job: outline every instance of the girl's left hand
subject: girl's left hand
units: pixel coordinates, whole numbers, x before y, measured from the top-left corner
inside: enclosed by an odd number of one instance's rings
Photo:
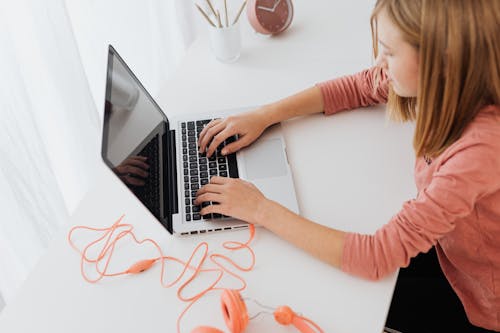
[[[204,186],[198,191],[196,199],[194,203],[199,206],[204,202],[213,202],[217,203],[202,208],[200,214],[203,215],[213,213],[218,213],[254,224],[258,222],[258,215],[264,205],[268,200],[264,196],[252,183],[239,179],[215,176],[211,178],[210,183]]]

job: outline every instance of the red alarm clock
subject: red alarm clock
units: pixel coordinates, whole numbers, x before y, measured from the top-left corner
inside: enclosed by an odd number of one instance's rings
[[[293,6],[291,0],[248,0],[247,5],[247,16],[252,27],[259,33],[268,35],[281,33],[288,28],[292,21],[293,15]]]

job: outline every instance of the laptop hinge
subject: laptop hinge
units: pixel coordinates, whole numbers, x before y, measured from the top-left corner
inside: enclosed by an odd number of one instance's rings
[[[164,161],[163,159],[165,173],[166,177],[163,177],[163,187],[166,195],[164,195],[164,218],[167,224],[167,230],[171,233],[173,232],[172,219],[172,215],[178,213],[178,204],[177,181],[176,147],[175,136],[175,130],[167,130],[163,136],[163,143],[166,150]]]

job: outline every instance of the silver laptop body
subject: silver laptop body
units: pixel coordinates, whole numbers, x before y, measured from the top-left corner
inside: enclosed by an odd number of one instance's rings
[[[226,157],[220,156],[220,150],[209,159],[198,154],[197,139],[200,130],[211,120],[255,108],[245,108],[211,112],[175,118],[168,118],[110,44],[108,55],[108,64],[104,121],[102,144],[102,159],[150,212],[171,234],[186,235],[244,228],[248,227],[248,223],[223,215],[200,216],[199,211],[201,207],[193,205],[193,200],[197,191],[214,175],[245,179],[256,185],[266,197],[280,203],[298,214],[298,206],[281,125],[277,124],[266,130],[260,138],[250,146],[236,153]],[[148,169],[147,176],[137,174],[137,157],[147,158]],[[230,137],[228,141],[237,139]]]

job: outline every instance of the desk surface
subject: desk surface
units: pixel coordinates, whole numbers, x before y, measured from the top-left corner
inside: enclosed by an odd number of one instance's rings
[[[295,0],[295,18],[290,30],[274,39],[253,34],[245,19],[243,26],[243,52],[238,62],[228,65],[217,62],[210,52],[205,34],[196,40],[174,78],[165,84],[157,99],[167,115],[263,104],[286,96],[320,81],[361,70],[371,65],[369,16],[373,1],[344,2]],[[402,203],[415,195],[412,174],[414,160],[411,147],[412,126],[387,123],[382,106],[343,113],[329,117],[316,115],[284,122],[285,137],[301,213],[311,220],[343,230],[371,233],[388,221],[399,209]],[[175,290],[160,287],[158,266],[140,275],[108,279],[93,285],[84,282],[79,272],[79,258],[69,247],[66,241],[67,228],[55,240],[14,301],[6,307],[0,317],[0,332],[174,332],[177,317],[185,305],[177,299]],[[395,274],[377,282],[366,281],[346,274],[315,259],[259,227],[253,245],[257,258],[256,268],[243,276],[249,284],[243,295],[270,306],[286,304],[314,320],[327,332],[347,333],[380,332],[383,328],[395,281]],[[102,173],[96,180],[96,186],[86,196],[71,219],[70,225],[109,226],[121,213],[126,213],[126,221],[135,225],[139,236],[155,238],[169,255],[185,259],[201,239],[207,241],[213,251],[221,249],[220,244],[226,240],[247,240],[247,231],[228,232],[194,237],[179,238],[170,236],[135,199],[113,175],[102,166]],[[183,333],[200,324],[214,325],[225,330],[218,302],[218,294],[214,293],[202,299],[184,318]],[[260,316],[249,324],[247,332],[294,332],[276,324],[271,316]],[[135,249],[125,247],[115,265],[130,261]],[[150,248],[149,255],[157,255]]]

